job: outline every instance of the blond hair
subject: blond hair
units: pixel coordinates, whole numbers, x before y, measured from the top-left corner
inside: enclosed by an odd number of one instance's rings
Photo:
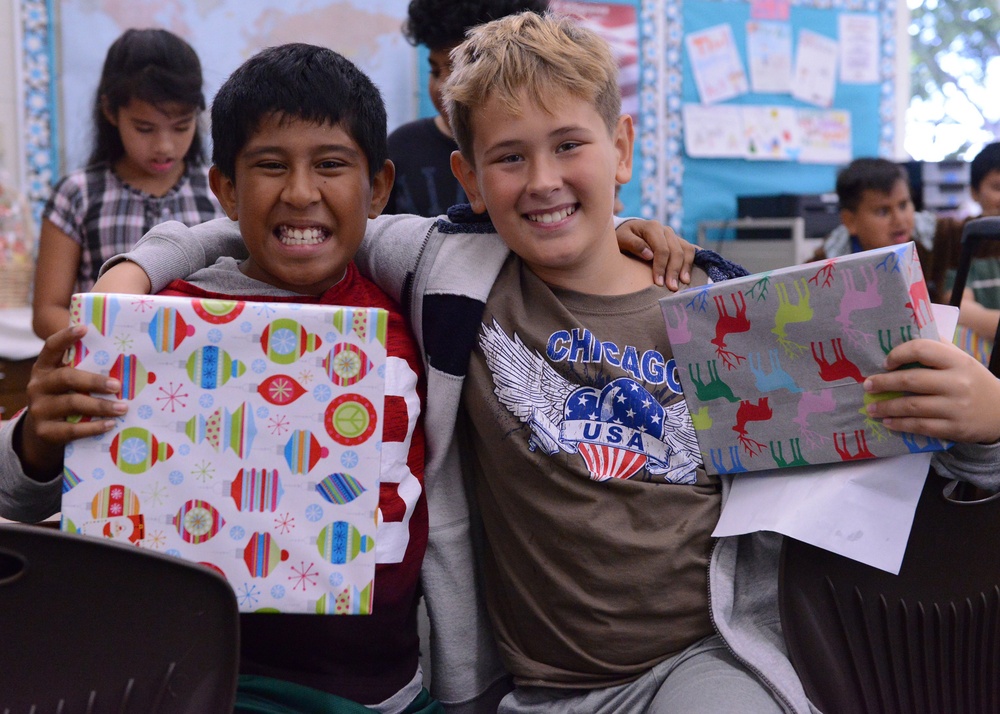
[[[572,18],[548,13],[525,12],[495,20],[471,29],[465,41],[452,51],[452,72],[442,92],[452,132],[463,155],[472,163],[472,113],[491,99],[497,99],[505,111],[519,116],[524,98],[548,111],[554,99],[559,99],[566,93],[592,103],[611,133],[616,125],[621,111],[621,97],[618,81],[618,68],[607,43],[595,33],[579,25]]]

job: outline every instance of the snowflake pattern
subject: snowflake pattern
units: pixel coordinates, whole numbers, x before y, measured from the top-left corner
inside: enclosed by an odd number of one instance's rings
[[[155,307],[153,300],[148,296],[136,296],[130,303],[134,310],[143,315],[145,312],[153,310]]]
[[[279,600],[284,598],[286,592],[283,585],[277,584],[272,587],[270,591],[271,596],[275,599]]]
[[[210,409],[214,404],[214,398],[211,394],[205,393],[199,397],[199,404],[202,408],[206,409]]]
[[[103,350],[94,353],[94,361],[96,365],[102,366],[106,365],[110,362],[111,358],[109,353]]]
[[[186,399],[191,395],[186,392],[182,392],[184,386],[180,384],[175,385],[173,382],[169,382],[167,388],[161,387],[157,387],[162,396],[156,398],[156,402],[164,402],[161,411],[165,411],[169,408],[171,413],[175,413],[177,409],[184,409],[187,405]]]
[[[241,607],[251,608],[260,601],[260,591],[254,583],[244,582],[238,590],[236,594]]]
[[[258,374],[262,374],[268,370],[268,366],[266,361],[259,358],[254,360],[251,364],[251,369],[254,373]]]
[[[268,431],[275,436],[282,436],[290,430],[291,424],[290,420],[284,414],[277,414],[268,420]]]
[[[287,328],[281,328],[272,332],[270,338],[270,345],[272,350],[279,355],[285,355],[290,354],[296,349],[298,342],[298,337],[293,331]]]
[[[141,419],[148,420],[153,416],[154,412],[152,408],[148,405],[143,405],[137,410],[137,414]]]
[[[318,579],[318,570],[314,570],[315,565],[313,562],[306,565],[304,561],[300,561],[300,567],[290,566],[294,575],[288,576],[288,580],[293,581],[293,591],[301,585],[302,591],[305,592],[307,586],[315,586]]]
[[[234,526],[230,529],[229,534],[232,539],[236,541],[241,541],[245,537],[246,533],[245,529],[241,526]]]
[[[223,337],[223,333],[218,328],[214,328],[208,331],[207,336],[208,341],[213,344],[217,344],[222,341]]]
[[[283,535],[292,531],[295,527],[295,517],[291,515],[291,513],[286,512],[279,515],[274,518],[275,529],[277,533]]]
[[[142,491],[143,501],[150,505],[158,506],[164,503],[169,490],[158,481],[154,481],[149,487]]]
[[[323,518],[323,509],[319,505],[314,503],[307,506],[305,514],[307,520],[311,522],[317,522]]]
[[[336,588],[343,584],[344,580],[343,574],[338,571],[332,573],[329,577],[329,582],[332,587]]]
[[[132,335],[123,332],[122,334],[116,335],[114,339],[114,343],[117,349],[122,352],[126,352],[132,349],[134,342]]]
[[[321,403],[326,403],[330,401],[332,396],[332,389],[327,385],[321,384],[314,388],[312,393],[314,398]]]
[[[311,370],[305,369],[300,372],[299,377],[299,381],[304,385],[309,385],[315,378],[315,373]]]
[[[215,474],[215,469],[210,462],[206,460],[203,460],[196,465],[192,471],[192,475],[201,482],[205,483],[213,479]]]
[[[275,312],[273,307],[265,303],[254,303],[253,308],[257,315],[264,318],[270,318]]]
[[[159,550],[165,547],[166,543],[166,535],[163,530],[149,531],[144,540],[145,547],[156,550]]]
[[[356,451],[348,450],[341,455],[341,463],[344,468],[354,468],[359,462],[359,457]]]
[[[138,464],[145,461],[149,452],[149,448],[145,440],[139,437],[132,437],[124,440],[120,446],[120,452],[122,460],[129,464]]]
[[[168,479],[171,484],[175,486],[180,485],[184,480],[184,474],[176,469],[169,474]]]

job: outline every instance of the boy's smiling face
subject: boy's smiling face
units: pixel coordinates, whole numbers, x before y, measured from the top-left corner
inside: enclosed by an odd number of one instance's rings
[[[214,166],[210,173],[211,187],[229,217],[239,222],[240,232],[251,256],[240,267],[246,275],[279,288],[308,295],[318,295],[339,281],[364,236],[367,220],[378,215],[385,205],[393,179],[393,165],[387,161],[370,182],[368,160],[354,139],[340,125],[320,124],[278,115],[266,117],[236,157],[234,177],[230,180]]]
[[[599,279],[604,267],[619,254],[612,220],[616,183],[625,183],[631,178],[633,134],[631,120],[627,115],[620,118],[611,133],[592,103],[565,92],[550,99],[548,112],[527,96],[522,97],[520,114],[512,114],[493,98],[472,113],[474,167],[457,151],[452,158],[453,168],[477,213],[487,211],[503,241],[547,284],[591,293],[593,281]]]

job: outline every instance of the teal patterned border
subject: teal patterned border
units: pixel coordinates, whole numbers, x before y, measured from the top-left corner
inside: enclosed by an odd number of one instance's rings
[[[52,0],[20,0],[20,24],[22,56],[23,133],[23,170],[27,197],[31,203],[37,226],[44,203],[48,197],[53,181],[59,177],[59,149],[58,98],[54,79],[56,71],[55,42],[52,19],[54,15]]]

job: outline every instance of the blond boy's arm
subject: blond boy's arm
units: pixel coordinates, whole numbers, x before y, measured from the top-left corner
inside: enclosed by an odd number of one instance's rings
[[[868,414],[878,419],[889,429],[959,442],[935,461],[949,474],[994,490],[1000,487],[1000,391],[1000,381],[982,364],[953,344],[929,339],[919,339],[906,342],[893,349],[886,358],[886,372],[868,377],[863,386],[868,393],[903,392],[901,396],[869,404]]]
[[[93,288],[93,292],[158,293],[174,280],[184,279],[196,271],[213,264],[222,256],[231,256],[239,260],[246,258],[248,254],[237,223],[227,218],[220,218],[190,227],[176,221],[171,221],[155,226],[127,253],[116,256],[105,263],[101,270],[101,277]],[[148,285],[130,275],[114,267],[126,261],[134,263],[148,276]]]

